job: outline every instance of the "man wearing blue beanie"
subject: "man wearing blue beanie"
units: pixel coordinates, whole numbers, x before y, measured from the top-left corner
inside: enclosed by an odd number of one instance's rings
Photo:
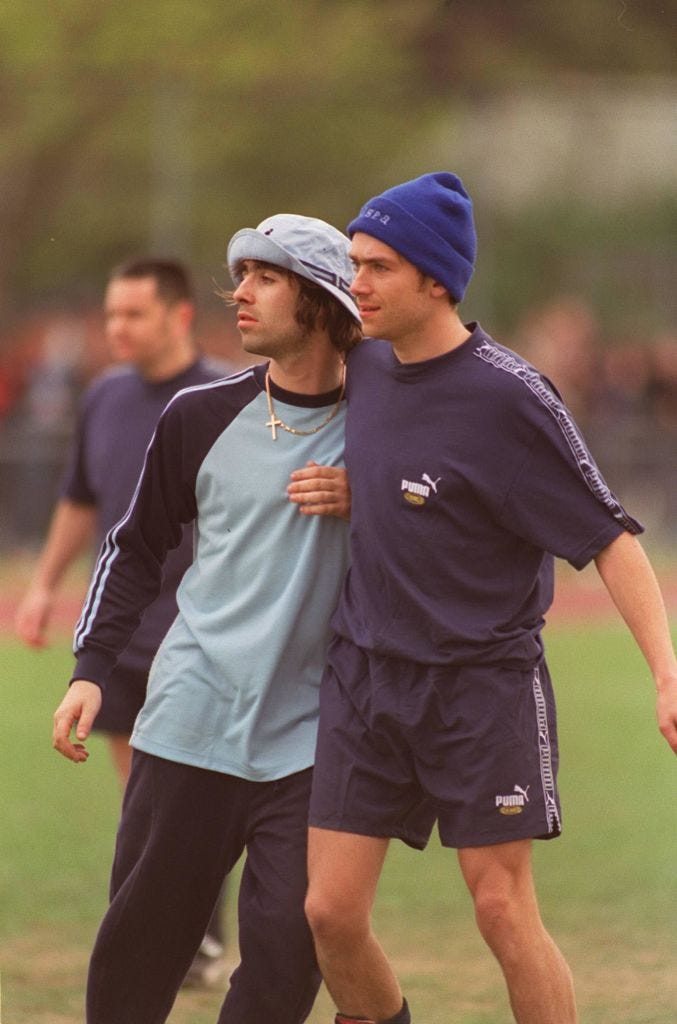
[[[352,285],[367,337],[349,356],[346,461],[352,488],[351,564],[332,623],[334,637],[321,690],[321,712],[310,815],[308,915],[325,981],[338,1009],[336,1024],[359,1021],[406,1024],[412,1019],[398,982],[371,928],[371,907],[390,838],[424,849],[435,823],[443,845],[457,849],[460,867],[473,899],[479,929],[503,970],[515,1019],[520,1024],[574,1024],[577,1018],[570,969],[540,920],[531,867],[532,842],[561,834],[555,704],[542,641],[543,620],[552,600],[555,555],[581,569],[592,560],[640,647],[656,681],[659,728],[677,753],[677,666],[658,584],[636,535],[643,531],[606,485],[575,424],[552,384],[515,353],[495,342],[477,323],[463,323],[457,310],[474,270],[476,247],[471,201],[458,176],[438,171],[394,187],[367,202],[348,227],[355,277]]]

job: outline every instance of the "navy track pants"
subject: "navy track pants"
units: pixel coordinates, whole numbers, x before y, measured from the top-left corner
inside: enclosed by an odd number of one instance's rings
[[[136,751],[121,815],[111,881],[111,902],[100,927],[91,958],[87,992],[87,1024],[164,1024],[184,977],[201,942],[225,877],[246,850],[238,903],[240,964],[233,974],[217,1024],[300,1024],[308,1018],[321,980],[303,907],[307,883],[307,815],[312,769],[270,782],[256,782],[180,764]]]

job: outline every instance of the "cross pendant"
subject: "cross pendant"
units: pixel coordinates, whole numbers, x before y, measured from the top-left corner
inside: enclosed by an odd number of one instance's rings
[[[269,420],[266,422],[265,426],[271,428],[272,439],[275,440],[277,439],[277,426],[282,426],[282,421],[276,417],[272,411],[271,416]]]

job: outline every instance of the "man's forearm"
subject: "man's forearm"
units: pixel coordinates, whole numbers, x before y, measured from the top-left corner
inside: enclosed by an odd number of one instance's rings
[[[677,754],[677,666],[664,602],[653,570],[639,542],[635,537],[625,532],[595,558],[600,575],[632,633],[653,675],[657,694],[656,711],[659,729],[673,750]]]
[[[55,509],[45,544],[38,560],[32,582],[32,586],[38,586],[51,592],[58,586],[65,573],[75,559],[92,544],[96,520],[96,511],[94,506],[77,504],[67,499],[61,499]]]
[[[595,561],[597,569],[609,593],[632,633],[650,668],[658,688],[664,681],[677,678],[677,666],[664,601],[653,569],[638,539],[627,533],[623,533],[597,556]]]

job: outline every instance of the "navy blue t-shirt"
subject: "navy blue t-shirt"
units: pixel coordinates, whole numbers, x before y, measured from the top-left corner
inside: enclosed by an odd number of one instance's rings
[[[146,381],[134,368],[123,366],[104,371],[88,388],[82,400],[69,461],[61,486],[61,496],[77,503],[96,506],[97,514],[97,544],[100,548],[107,533],[122,517],[129,507],[143,467],[145,455],[161,414],[167,404],[179,390],[223,377],[230,371],[225,365],[205,359],[199,359],[179,375],[158,383]],[[192,530],[186,527],[180,546],[169,553],[163,568],[163,584],[159,596],[145,612],[141,624],[118,662],[119,668],[146,673],[161,641],[177,613],[175,591],[193,556]]]
[[[346,463],[352,486],[351,565],[332,624],[335,631],[363,648],[428,664],[483,662],[534,663],[542,654],[540,631],[553,595],[553,556],[562,557],[580,569],[622,532],[641,533],[642,527],[624,511],[602,478],[574,422],[552,385],[519,356],[494,342],[478,325],[470,325],[471,337],[455,350],[425,362],[400,364],[389,343],[368,338],[354,349],[349,358]]]

